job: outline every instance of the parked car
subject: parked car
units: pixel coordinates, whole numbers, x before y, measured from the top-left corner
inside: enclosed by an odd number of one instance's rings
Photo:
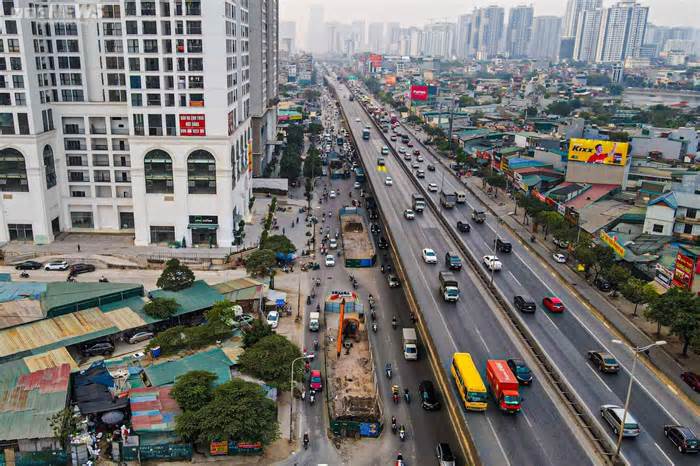
[[[700,450],[700,442],[697,437],[690,428],[680,425],[664,425],[664,434],[676,447],[680,453],[698,453]]]
[[[640,429],[639,425],[633,416],[628,411],[625,417],[624,414],[624,409],[616,405],[609,404],[600,406],[600,412],[602,417],[611,428],[616,437],[622,428],[622,437],[637,437],[640,433]],[[624,415],[625,421],[624,426],[622,426],[622,419]]]
[[[522,312],[527,312],[534,313],[536,310],[536,305],[535,301],[528,297],[520,295],[516,295],[514,298],[514,305],[516,309]]]
[[[67,270],[69,266],[67,262],[63,260],[56,260],[58,261],[53,261],[49,262],[44,265],[44,269],[47,271],[63,271]]]
[[[700,392],[700,375],[696,373],[692,372],[683,372],[680,377],[684,381],[696,392]]]
[[[560,299],[556,297],[550,296],[543,298],[543,306],[551,312],[562,313],[565,309],[565,307]]]
[[[15,265],[15,269],[18,270],[37,270],[42,268],[43,264],[39,262],[30,260],[29,261],[25,261]]]
[[[553,239],[553,243],[559,247],[563,249],[567,248],[569,246],[569,242],[565,240],[561,240],[555,237]]]
[[[133,344],[147,340],[151,339],[155,336],[153,332],[145,331],[141,331],[143,332],[138,332],[134,334],[128,338],[128,343]]]
[[[616,373],[619,371],[619,365],[616,359],[610,354],[608,352],[592,350],[587,352],[588,359],[595,365],[598,367],[601,372]]]
[[[418,389],[419,394],[422,408],[429,411],[434,410],[438,410],[440,407],[440,403],[437,396],[435,388],[431,380],[424,380],[420,382]]]
[[[323,389],[323,383],[322,376],[320,370],[313,370],[310,372],[309,383],[309,388],[314,390],[318,392]]]
[[[567,262],[567,258],[566,255],[559,253],[554,253],[552,256],[554,260],[558,263],[562,263],[562,264]]]
[[[272,329],[276,329],[278,327],[279,321],[279,312],[274,310],[268,313],[267,318],[266,320],[268,324]]]
[[[527,365],[524,361],[520,359],[513,358],[507,360],[508,367],[510,368],[517,381],[522,385],[530,385],[533,380],[533,376],[531,371]]]
[[[388,284],[389,288],[395,288],[400,287],[400,283],[398,277],[390,273],[387,277]]]
[[[69,272],[73,275],[76,275],[84,273],[94,272],[97,268],[92,264],[81,263],[72,264],[69,268]]]
[[[95,343],[84,345],[81,351],[84,356],[107,355],[111,355],[114,351],[114,345],[109,342],[99,342]]]
[[[612,284],[602,277],[599,276],[594,279],[594,285],[601,291],[605,292],[609,292],[612,288]]]

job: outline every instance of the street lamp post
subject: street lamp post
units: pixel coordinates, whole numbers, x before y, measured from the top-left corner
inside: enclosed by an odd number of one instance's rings
[[[294,395],[293,391],[294,387],[294,365],[297,361],[310,359],[314,356],[310,355],[304,355],[293,360],[291,364],[290,387],[290,413],[289,436],[289,442],[291,443],[293,440],[293,405]]]
[[[623,434],[631,396],[631,391],[634,379],[638,354],[641,352],[645,352],[653,347],[665,345],[667,342],[664,340],[660,340],[643,347],[630,347],[634,354],[632,367],[630,375],[630,380],[627,389],[626,398],[623,412],[623,416],[619,430],[615,453],[613,457],[613,463],[619,459]],[[618,344],[626,346],[621,340],[613,339],[612,342]]]

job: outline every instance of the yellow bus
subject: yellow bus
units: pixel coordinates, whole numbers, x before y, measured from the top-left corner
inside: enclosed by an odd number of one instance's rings
[[[485,411],[487,408],[487,391],[483,381],[469,353],[454,353],[451,368],[451,373],[454,379],[463,403],[466,409],[476,411]]]

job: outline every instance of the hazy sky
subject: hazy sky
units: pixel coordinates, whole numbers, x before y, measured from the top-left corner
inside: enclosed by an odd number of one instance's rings
[[[348,22],[357,19],[364,19],[367,23],[375,21],[385,22],[398,20],[403,26],[422,25],[432,20],[455,20],[458,15],[470,12],[473,8],[496,4],[507,9],[513,5],[532,4],[535,10],[535,15],[564,15],[566,0],[280,0],[280,20],[297,21],[297,40],[303,40],[308,26],[308,9],[311,4],[320,4],[324,6],[326,20]],[[641,4],[650,6],[649,21],[657,25],[700,26],[700,0],[640,0]],[[604,0],[604,7],[617,2],[614,0]]]

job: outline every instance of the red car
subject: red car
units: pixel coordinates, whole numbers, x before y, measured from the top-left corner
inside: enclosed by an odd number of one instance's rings
[[[687,383],[695,392],[700,392],[700,375],[692,372],[683,372],[681,375],[681,379]]]
[[[420,151],[418,149],[414,149],[413,151],[413,155],[417,155],[416,156],[420,155]]]
[[[310,374],[309,383],[309,388],[317,391],[321,391],[323,387],[323,383],[321,374],[320,370],[312,370]]]
[[[412,142],[408,142],[407,145],[410,149],[411,148],[413,147],[413,143]]]
[[[562,313],[565,309],[565,307],[559,298],[555,297],[545,297],[542,302],[543,306],[551,312]]]

